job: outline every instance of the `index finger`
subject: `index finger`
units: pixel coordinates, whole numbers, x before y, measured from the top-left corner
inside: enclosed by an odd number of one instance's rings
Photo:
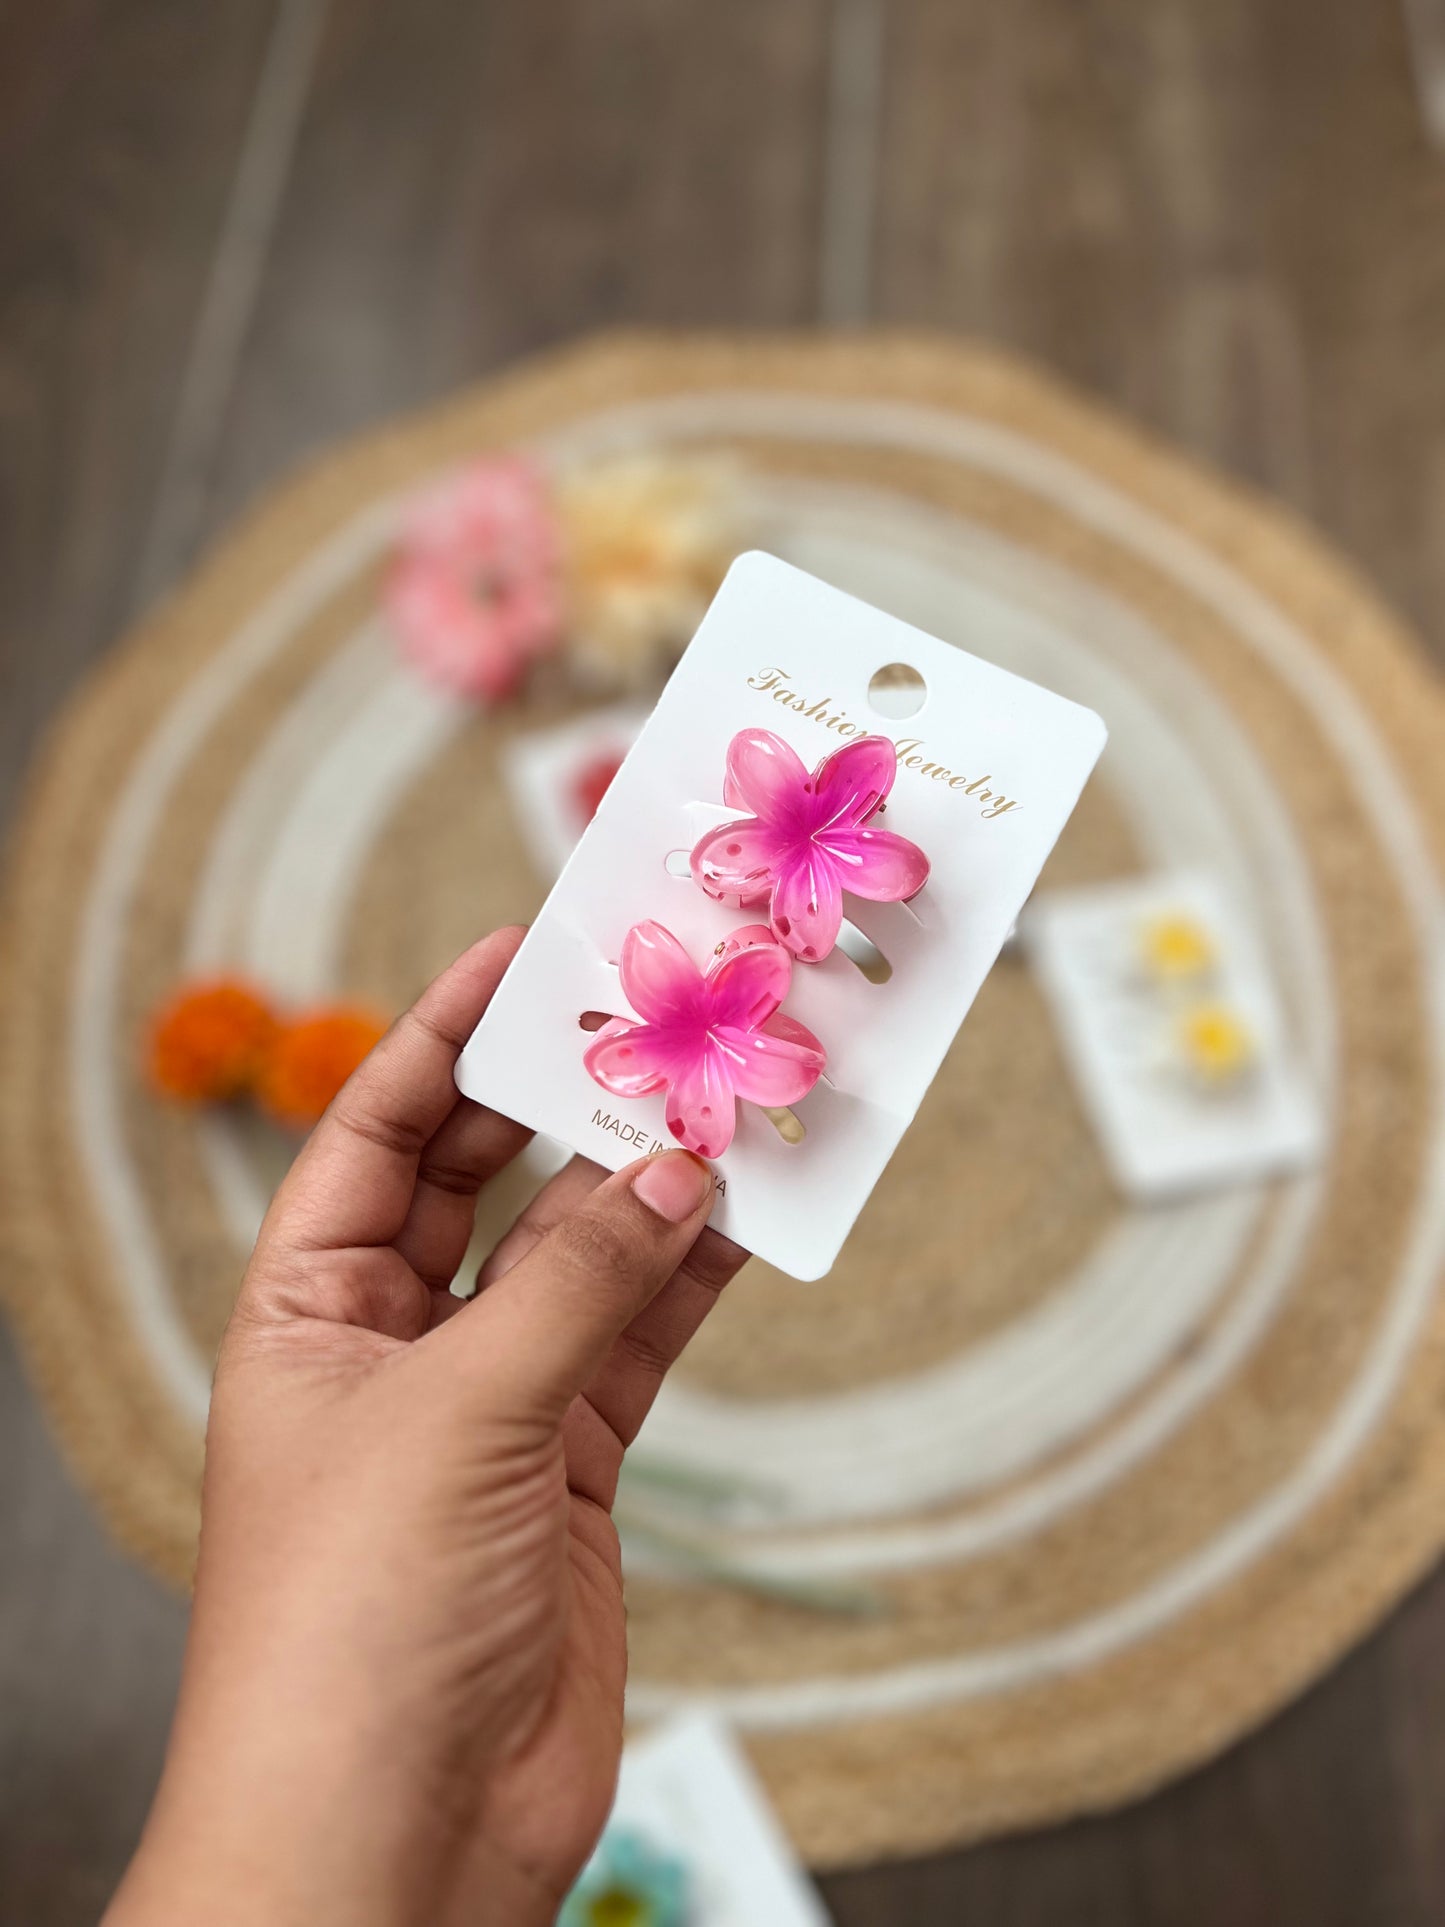
[[[473,946],[435,980],[409,1010],[401,1016],[348,1081],[312,1133],[280,1191],[275,1209],[289,1242],[303,1249],[321,1250],[388,1243],[400,1233],[411,1206],[421,1153],[460,1100],[453,1074],[458,1054],[485,1010],[525,933],[516,926],[496,931]]]

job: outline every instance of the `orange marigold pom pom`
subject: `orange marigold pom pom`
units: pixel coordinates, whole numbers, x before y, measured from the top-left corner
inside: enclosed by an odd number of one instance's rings
[[[282,1027],[275,1038],[255,1087],[260,1102],[276,1121],[294,1129],[310,1129],[361,1061],[383,1035],[387,1025],[371,1011],[355,1007],[339,1006],[320,1009]]]
[[[279,1028],[269,1006],[255,990],[240,980],[220,979],[188,986],[174,995],[153,1017],[148,1038],[147,1067],[152,1086],[165,1097],[189,1103],[228,1100],[251,1088]]]

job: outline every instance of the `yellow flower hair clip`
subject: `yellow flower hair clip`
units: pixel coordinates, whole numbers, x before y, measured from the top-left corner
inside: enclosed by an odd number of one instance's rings
[[[1218,948],[1212,933],[1202,921],[1187,911],[1165,911],[1150,917],[1140,925],[1137,935],[1137,962],[1143,974],[1152,985],[1165,990],[1198,985],[1214,976],[1219,964]]]
[[[1258,1063],[1258,1044],[1252,1029],[1237,1010],[1222,1001],[1193,1003],[1178,1016],[1174,1028],[1172,1061],[1197,1089],[1208,1092],[1222,1092],[1236,1089],[1253,1075]]]

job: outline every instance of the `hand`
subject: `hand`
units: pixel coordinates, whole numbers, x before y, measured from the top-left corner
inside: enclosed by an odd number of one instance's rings
[[[362,1065],[312,1135],[269,1211],[220,1352],[208,1433],[200,1559],[181,1696],[162,1784],[139,1854],[112,1907],[111,1924],[465,1923],[550,1922],[603,1825],[616,1783],[626,1651],[618,1540],[609,1515],[620,1466],[665,1373],[746,1255],[704,1226],[715,1188],[709,1169],[685,1152],[666,1153],[610,1176],[578,1159],[549,1183],[482,1267],[479,1297],[465,1306],[447,1291],[469,1243],[478,1189],[525,1144],[523,1127],[457,1096],[452,1066],[521,939],[514,930],[487,938],[438,979]]]

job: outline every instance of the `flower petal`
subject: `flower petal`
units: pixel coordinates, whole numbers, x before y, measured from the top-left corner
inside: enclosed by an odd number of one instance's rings
[[[779,942],[773,941],[725,956],[707,975],[708,1026],[751,1028],[761,1024],[774,1013],[788,991],[792,968],[791,956]]]
[[[914,897],[927,881],[931,868],[927,857],[918,846],[902,836],[884,829],[862,829],[832,832],[819,836],[818,845],[833,860],[842,888],[858,896],[875,901],[899,901]]]
[[[517,684],[530,658],[554,647],[560,639],[561,610],[557,539],[546,485],[536,467],[519,458],[483,458],[416,499],[405,516],[385,589],[385,602],[405,652],[423,672],[448,687],[470,696],[501,696]]]
[[[756,923],[739,927],[731,931],[719,946],[716,953],[720,959],[729,957],[763,946],[775,946],[777,942],[768,924]],[[709,976],[718,967],[715,963],[708,972]]]
[[[834,825],[845,829],[859,827],[889,794],[897,774],[897,753],[894,744],[886,737],[875,735],[852,741],[831,754],[819,767],[814,784],[816,799],[814,821],[820,832]]]
[[[819,1040],[793,1019],[785,1022],[786,1035],[774,1029],[737,1030],[723,1029],[717,1033],[717,1044],[728,1066],[732,1087],[737,1097],[772,1109],[792,1105],[811,1090],[825,1067],[827,1057]]]
[[[633,1010],[647,1022],[664,1026],[693,1020],[701,1008],[702,974],[674,935],[654,920],[632,926],[624,940],[620,962],[621,986]]]
[[[815,1035],[797,1019],[779,1011],[758,1028],[775,1037],[794,1042],[823,1054],[824,1048]]]
[[[690,862],[693,878],[708,895],[715,897],[733,897],[749,903],[764,900],[773,886],[780,861],[793,843],[780,835],[773,826],[754,817],[721,825],[703,836],[692,851]]]
[[[817,962],[829,954],[836,943],[842,916],[841,888],[835,864],[827,852],[811,843],[783,867],[771,899],[771,925],[773,932],[795,957],[806,962]]]
[[[665,1088],[674,1067],[673,1041],[651,1027],[614,1018],[599,1030],[584,1056],[584,1066],[595,1081],[611,1094],[627,1098],[642,1097]]]
[[[799,822],[812,793],[805,789],[810,776],[796,752],[781,737],[757,727],[739,731],[728,746],[723,799],[728,806],[745,809],[755,816],[774,823],[792,825]]]
[[[671,1081],[665,1101],[667,1129],[682,1146],[704,1157],[713,1158],[725,1152],[733,1137],[736,1118],[736,1103],[726,1058],[712,1043],[705,1043]]]
[[[413,561],[404,561],[391,573],[386,600],[402,653],[429,679],[462,695],[497,699],[508,693],[518,680],[525,662],[494,612],[481,607],[443,571],[429,572]]]

